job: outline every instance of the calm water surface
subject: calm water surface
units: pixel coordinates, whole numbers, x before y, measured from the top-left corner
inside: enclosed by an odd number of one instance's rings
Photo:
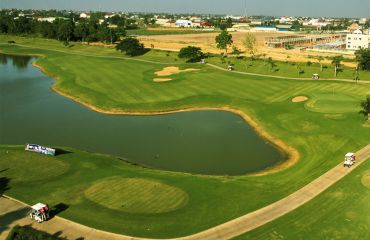
[[[284,157],[278,150],[259,137],[250,126],[244,123],[241,117],[231,113],[219,111],[198,111],[157,116],[128,116],[106,115],[95,112],[77,103],[56,94],[49,89],[55,80],[46,76],[30,63],[35,59],[28,57],[10,56],[0,55],[0,144],[16,144],[35,143],[50,146],[67,146],[90,151],[110,154],[121,157],[129,161],[159,169],[195,173],[218,175],[238,175],[261,170],[282,161]]]

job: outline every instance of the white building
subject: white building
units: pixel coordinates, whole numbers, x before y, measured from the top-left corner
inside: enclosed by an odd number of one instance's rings
[[[37,18],[38,21],[43,22],[50,22],[50,23],[54,22],[56,18],[54,17],[45,17],[43,18]]]
[[[81,13],[80,16],[80,18],[90,18],[90,15],[86,13]]]
[[[346,39],[346,49],[351,50],[358,50],[362,48],[364,49],[368,49],[369,47],[369,35],[367,35],[363,34],[361,30],[356,30],[351,34],[347,34]]]
[[[193,26],[193,25],[192,21],[188,20],[184,20],[181,19],[177,20],[175,24],[176,24],[176,27],[180,27],[189,28]]]

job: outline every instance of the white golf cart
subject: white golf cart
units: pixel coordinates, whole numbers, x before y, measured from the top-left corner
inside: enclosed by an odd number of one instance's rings
[[[30,217],[31,219],[36,221],[40,223],[47,220],[50,216],[49,215],[49,209],[48,205],[40,203],[37,203],[31,207]]]
[[[319,74],[316,73],[312,75],[312,79],[315,80],[319,80],[320,78]]]
[[[352,166],[352,164],[353,166],[356,160],[356,158],[355,154],[350,152],[351,153],[347,153],[345,156],[344,165],[344,167],[348,167],[348,168]]]

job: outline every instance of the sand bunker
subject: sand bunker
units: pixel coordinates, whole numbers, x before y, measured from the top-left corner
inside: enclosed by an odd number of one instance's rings
[[[165,82],[170,81],[173,79],[169,78],[154,78],[153,81],[156,82]]]
[[[200,69],[193,69],[189,68],[189,69],[180,70],[178,67],[170,66],[171,67],[166,67],[160,71],[155,72],[156,75],[159,76],[170,76],[170,75],[179,73],[184,72],[197,71]]]
[[[308,97],[304,96],[298,96],[294,98],[293,97],[292,102],[296,103],[303,102],[308,100]]]

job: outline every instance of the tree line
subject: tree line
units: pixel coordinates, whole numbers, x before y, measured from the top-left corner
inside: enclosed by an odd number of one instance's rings
[[[73,13],[66,15],[59,14],[52,23],[44,20],[41,21],[34,17],[27,16],[19,16],[18,11],[10,11],[2,10],[0,13],[0,34],[27,35],[52,39],[56,39],[60,41],[67,42],[71,41],[94,42],[98,41],[100,42],[111,43],[115,42],[125,35],[125,29],[135,28],[135,24],[132,19],[127,19],[123,16],[116,15],[106,19],[102,22],[98,21],[102,18],[101,13],[97,13],[91,14],[90,18],[81,18],[77,15]]]

